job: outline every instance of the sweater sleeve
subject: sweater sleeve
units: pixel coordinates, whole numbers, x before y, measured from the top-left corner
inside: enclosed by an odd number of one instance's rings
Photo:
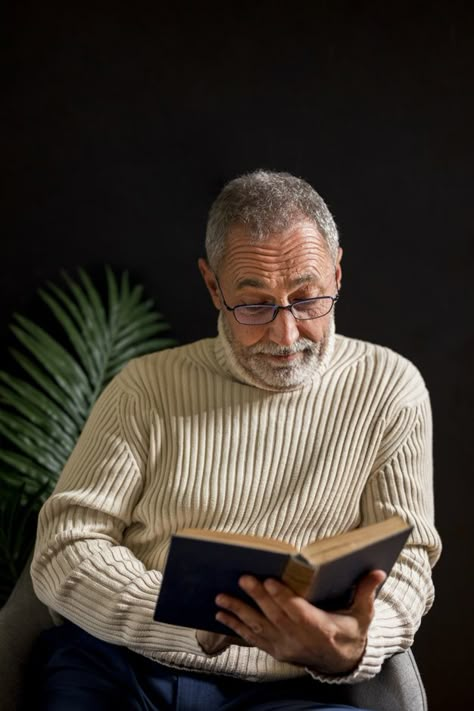
[[[161,571],[147,569],[124,543],[124,531],[134,523],[134,509],[141,496],[148,446],[144,398],[137,398],[122,384],[125,377],[121,374],[108,386],[95,405],[75,448],[62,473],[55,490],[40,512],[36,545],[31,571],[34,588],[38,598],[58,613],[97,637],[110,642],[136,648],[150,655],[164,644],[162,626],[153,621],[153,613],[162,578]],[[196,651],[198,647],[191,630],[180,630],[173,637],[167,634],[166,649],[172,651]]]
[[[369,628],[365,652],[358,666],[351,674],[331,677],[310,672],[312,676],[322,681],[336,683],[355,683],[369,679],[379,672],[385,659],[410,647],[423,616],[432,606],[434,598],[431,569],[441,554],[441,543],[434,526],[432,466],[432,427],[429,397],[423,384],[423,394],[417,402],[403,405],[387,424],[378,455],[361,501],[361,526],[377,522],[397,514],[413,526],[413,531],[405,547],[376,599],[374,617]],[[411,366],[420,380],[417,371]]]

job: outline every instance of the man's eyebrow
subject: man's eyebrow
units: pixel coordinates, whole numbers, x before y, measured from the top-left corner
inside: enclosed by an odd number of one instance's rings
[[[309,283],[320,284],[322,279],[317,275],[313,273],[304,273],[294,277],[290,282],[290,287],[293,288]],[[242,289],[247,287],[263,289],[268,288],[268,284],[262,280],[256,277],[246,277],[237,282],[236,289]]]
[[[247,287],[251,287],[264,289],[267,285],[261,280],[257,278],[247,277],[237,282],[236,288],[241,289]]]
[[[317,275],[313,273],[302,274],[297,276],[289,282],[292,288],[295,287],[310,283],[319,284],[321,283],[321,278]]]

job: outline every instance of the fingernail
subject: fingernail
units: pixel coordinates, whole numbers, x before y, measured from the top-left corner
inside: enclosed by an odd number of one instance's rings
[[[274,594],[276,593],[278,588],[277,587],[276,583],[272,580],[267,580],[263,583],[265,588],[270,594]]]

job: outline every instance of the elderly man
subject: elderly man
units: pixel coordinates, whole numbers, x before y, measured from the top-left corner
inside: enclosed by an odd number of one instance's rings
[[[341,252],[335,222],[321,197],[305,181],[286,174],[259,171],[233,180],[221,192],[210,211],[206,240],[207,259],[198,265],[219,315],[219,336],[133,360],[102,394],[51,498],[41,512],[32,575],[37,595],[68,622],[47,633],[41,644],[45,662],[41,703],[47,709],[257,709],[343,708],[325,701],[325,689],[334,684],[362,681],[377,674],[385,658],[409,646],[422,616],[432,604],[431,567],[439,556],[440,544],[433,523],[430,404],[424,382],[412,364],[388,349],[335,334],[334,308],[341,289]],[[153,615],[170,538],[177,529],[189,526],[278,538],[300,547],[312,539],[332,535],[387,518],[396,512],[414,527],[408,543],[376,600],[375,594],[385,574],[374,570],[360,583],[351,609],[328,613],[318,609],[276,581],[241,577],[240,587],[258,603],[256,609],[223,593],[216,598],[216,617],[238,636],[227,637],[154,622]]]

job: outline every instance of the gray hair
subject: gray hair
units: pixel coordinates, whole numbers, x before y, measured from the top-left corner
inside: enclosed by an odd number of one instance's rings
[[[339,244],[338,231],[334,219],[322,197],[304,180],[286,173],[259,170],[238,177],[226,184],[210,208],[207,225],[205,243],[208,262],[213,270],[217,271],[225,251],[227,235],[233,226],[244,225],[249,231],[252,241],[263,241],[269,234],[285,231],[296,222],[305,219],[313,222],[326,242],[330,255],[335,263]]]

